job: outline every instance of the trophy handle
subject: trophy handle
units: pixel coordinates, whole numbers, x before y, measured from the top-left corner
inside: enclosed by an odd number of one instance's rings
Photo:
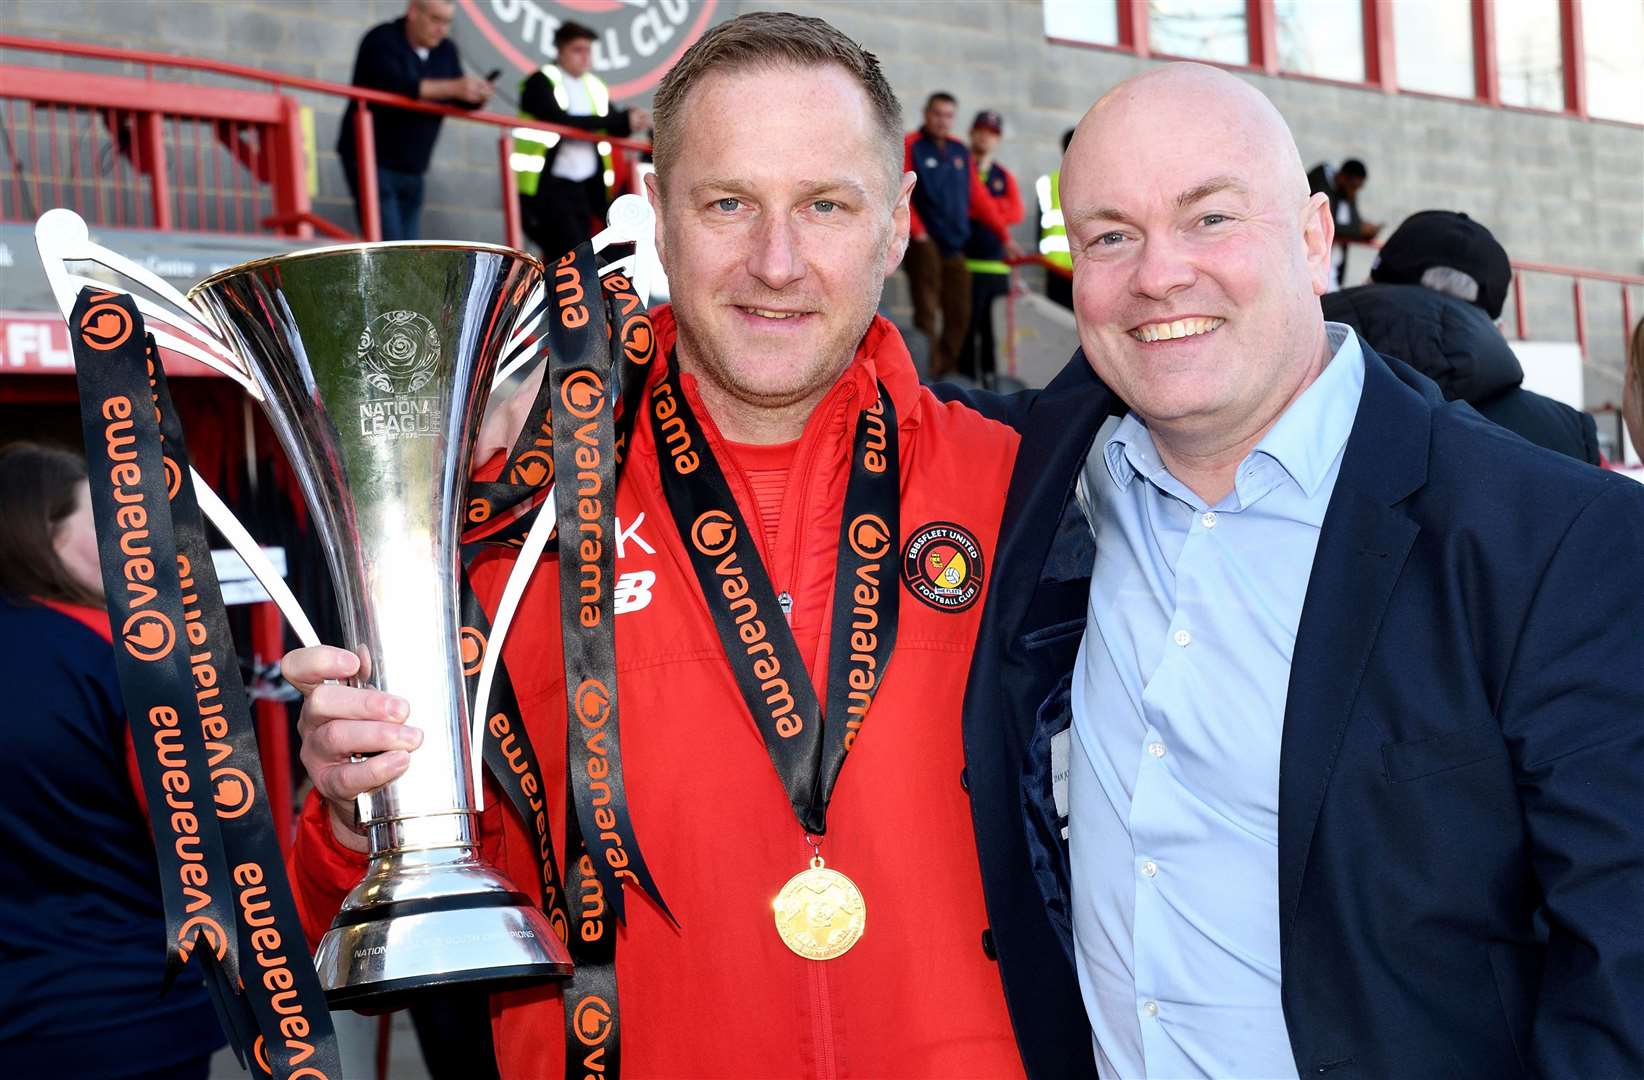
[[[91,241],[85,221],[77,214],[65,208],[54,208],[38,218],[35,231],[36,246],[52,291],[65,320],[69,319],[81,288],[87,287],[130,295],[158,344],[205,365],[234,380],[257,401],[263,401],[262,392],[230,346],[209,327],[209,318],[165,280],[113,251]],[[90,262],[100,265],[114,280],[69,273],[67,262]],[[119,278],[128,279],[166,303],[160,303],[119,282]]]
[[[262,391],[225,341],[208,327],[208,317],[166,281],[115,252],[92,242],[84,220],[71,210],[55,208],[42,215],[35,226],[36,243],[52,292],[66,321],[70,319],[81,287],[88,287],[130,295],[149,329],[158,344],[200,362],[233,380],[259,402],[263,400]],[[305,645],[319,645],[318,635],[287,585],[242,524],[192,467],[189,476],[202,512],[248,566]],[[93,262],[115,276],[127,278],[166,302],[162,304],[120,284],[68,272],[68,262]]]
[[[501,595],[478,677],[471,715],[472,778],[476,811],[485,809],[481,774],[483,737],[489,698],[506,636],[526,587],[556,526],[557,514],[554,491],[551,485],[535,516]],[[596,252],[614,244],[634,244],[634,252],[601,268],[601,276],[619,271],[629,278],[641,300],[647,302],[650,295],[647,264],[654,261],[655,216],[647,199],[630,193],[614,200],[607,216],[607,227],[591,240]],[[512,333],[493,380],[493,389],[501,385],[518,370],[547,356],[543,338],[536,335],[549,306],[546,283],[540,283],[525,304],[525,313]]]
[[[601,276],[619,271],[629,278],[642,302],[649,303],[651,281],[648,267],[655,264],[655,216],[647,200],[638,195],[626,194],[614,201],[607,215],[607,227],[591,239],[594,250],[600,251],[612,245],[634,244],[635,252],[602,267]],[[538,284],[529,297],[504,349],[492,382],[493,389],[502,385],[518,371],[545,355],[538,334],[548,307],[547,284]]]

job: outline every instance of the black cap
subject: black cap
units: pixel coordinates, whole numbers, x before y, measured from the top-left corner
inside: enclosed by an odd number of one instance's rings
[[[1513,274],[1507,253],[1487,228],[1460,212],[1427,210],[1408,217],[1386,241],[1370,271],[1370,279],[1378,283],[1423,284],[1423,276],[1433,268],[1443,267],[1463,272],[1477,284],[1478,292],[1472,302],[1494,319],[1500,317]]]
[[[971,130],[982,129],[990,130],[1002,135],[1003,129],[1003,118],[997,111],[989,110],[983,110],[978,112],[971,126]]]

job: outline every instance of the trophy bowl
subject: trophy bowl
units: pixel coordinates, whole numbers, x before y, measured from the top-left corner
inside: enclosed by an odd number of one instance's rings
[[[424,738],[404,775],[357,800],[358,825],[370,839],[369,865],[319,946],[314,960],[331,1006],[377,1011],[398,1007],[418,991],[455,984],[490,989],[568,977],[572,960],[538,905],[480,856],[467,699],[459,650],[459,534],[473,445],[497,361],[544,269],[530,254],[491,245],[412,241],[317,248],[231,267],[194,286],[188,298],[209,313],[262,392],[262,404],[303,491],[333,579],[346,643],[363,661],[357,682],[404,697]]]

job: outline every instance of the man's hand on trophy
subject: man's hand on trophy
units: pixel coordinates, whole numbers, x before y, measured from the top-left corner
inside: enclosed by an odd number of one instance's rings
[[[346,686],[330,681],[353,677],[360,669],[360,658],[347,650],[324,645],[293,650],[282,659],[282,674],[305,697],[297,729],[301,739],[300,758],[318,793],[327,801],[331,811],[333,833],[341,843],[355,851],[368,851],[366,839],[354,831],[354,798],[378,788],[401,775],[409,765],[409,752],[422,744],[422,731],[405,723],[409,707],[405,699],[373,689]]]
[[[489,462],[493,456],[510,450],[529,417],[548,365],[544,362],[536,365],[534,369],[520,380],[513,390],[505,395],[493,395],[481,424],[472,460],[476,472]]]

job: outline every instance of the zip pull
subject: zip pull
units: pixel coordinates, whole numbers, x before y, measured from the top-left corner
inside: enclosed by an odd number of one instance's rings
[[[785,618],[791,623],[791,618],[793,606],[793,598],[789,592],[784,591],[779,594],[777,599],[780,608]]]

